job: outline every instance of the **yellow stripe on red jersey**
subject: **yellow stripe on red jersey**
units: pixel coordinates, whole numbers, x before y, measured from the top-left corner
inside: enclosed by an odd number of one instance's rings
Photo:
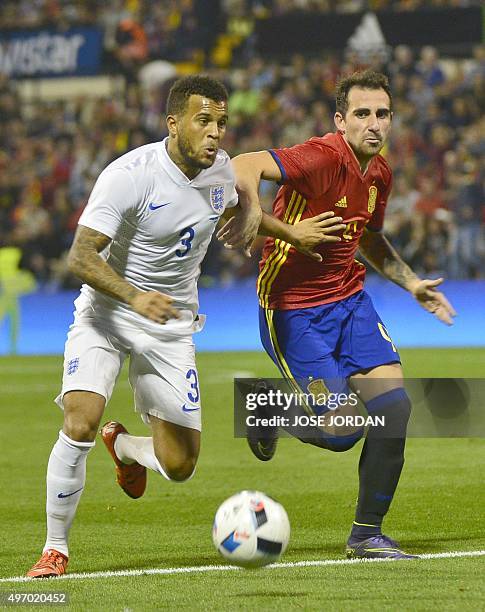
[[[287,259],[291,244],[279,239],[275,239],[273,249],[266,259],[265,263],[261,270],[257,284],[257,291],[261,307],[268,308],[269,298],[271,292],[271,288],[281,268]],[[299,222],[306,206],[306,199],[295,191],[293,191],[283,219],[284,222],[293,225]]]

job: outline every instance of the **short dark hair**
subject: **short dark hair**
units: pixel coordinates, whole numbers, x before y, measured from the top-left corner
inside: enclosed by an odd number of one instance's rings
[[[169,92],[166,107],[166,115],[173,115],[179,114],[185,111],[188,101],[191,95],[200,95],[217,102],[227,101],[228,97],[228,93],[223,83],[211,77],[203,75],[191,75],[177,80],[172,86]]]
[[[384,74],[370,70],[355,72],[349,76],[343,78],[337,83],[335,95],[336,101],[336,111],[345,116],[349,106],[348,101],[349,92],[352,87],[357,87],[374,90],[383,89],[389,97],[391,111],[392,109],[392,96],[388,78]]]

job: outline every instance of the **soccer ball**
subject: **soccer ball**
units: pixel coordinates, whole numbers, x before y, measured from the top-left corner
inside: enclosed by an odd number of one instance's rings
[[[225,500],[218,509],[215,516],[213,527],[213,543],[222,556],[234,564],[249,568],[260,567],[278,560],[285,550],[288,544],[290,535],[290,526],[287,514],[282,505],[263,493],[256,491],[242,491]]]

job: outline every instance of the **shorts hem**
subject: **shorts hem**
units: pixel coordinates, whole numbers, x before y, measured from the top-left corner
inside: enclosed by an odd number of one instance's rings
[[[359,365],[358,367],[353,368],[349,371],[346,371],[344,375],[347,378],[364,370],[372,369],[380,366],[389,365],[396,363],[403,364],[398,356],[397,358],[393,359],[386,360],[382,360],[377,363],[372,363],[363,365]]]
[[[91,392],[96,393],[104,397],[107,405],[109,399],[106,392],[92,385],[88,384],[85,385],[81,384],[77,384],[70,387],[63,387],[60,393],[53,401],[62,409],[64,409],[63,400],[65,394],[74,391],[87,392]]]
[[[139,414],[144,422],[148,425],[149,421],[148,416],[153,416],[157,418],[174,424],[188,429],[193,429],[201,432],[201,424],[200,420],[197,424],[188,424],[186,420],[174,418],[172,415],[168,415],[154,409],[146,410],[141,410],[135,407],[135,411]]]

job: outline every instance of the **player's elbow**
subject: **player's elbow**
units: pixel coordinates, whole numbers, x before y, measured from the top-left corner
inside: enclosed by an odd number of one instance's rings
[[[77,260],[74,253],[72,249],[71,249],[68,254],[67,261],[67,265],[68,269],[72,274],[76,274],[78,263],[77,265]]]
[[[69,272],[78,277],[82,276],[81,275],[82,267],[82,263],[80,258],[75,248],[71,248],[68,254],[67,261],[67,265]]]

